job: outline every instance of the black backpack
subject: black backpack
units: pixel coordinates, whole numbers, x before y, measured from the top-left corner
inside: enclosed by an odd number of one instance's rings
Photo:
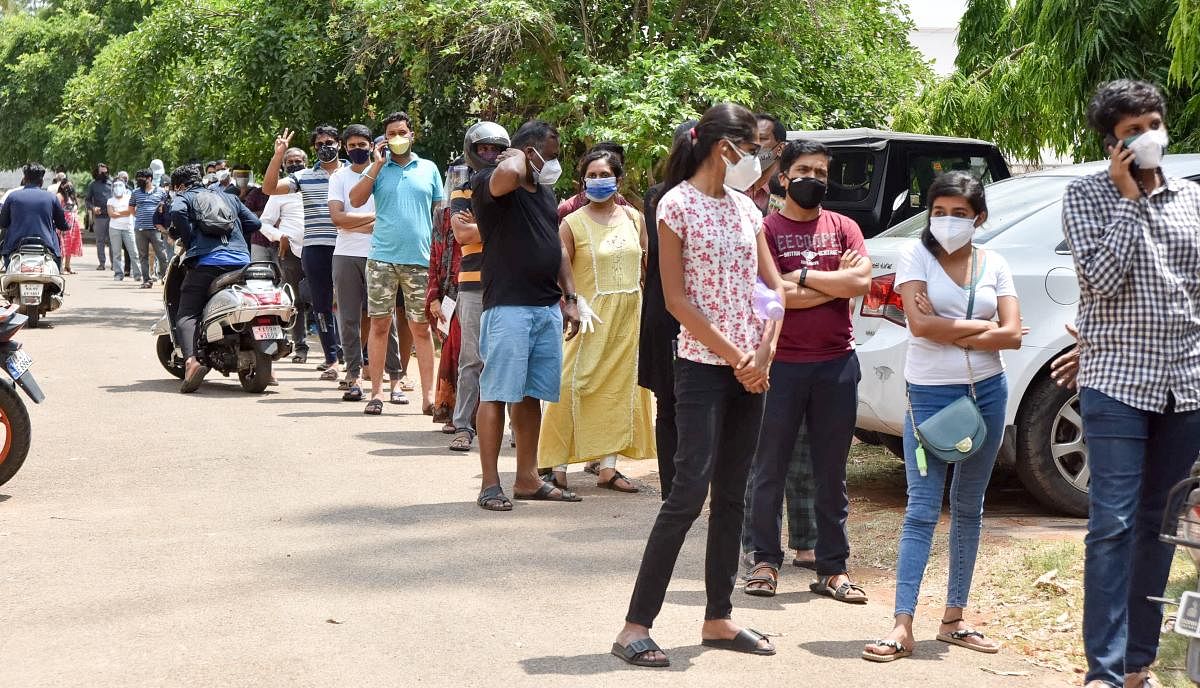
[[[225,194],[206,189],[200,191],[193,197],[191,205],[192,222],[194,226],[202,235],[227,240],[234,230],[236,215]]]

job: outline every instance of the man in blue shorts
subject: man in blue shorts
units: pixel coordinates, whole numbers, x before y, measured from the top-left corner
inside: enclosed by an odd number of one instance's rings
[[[482,269],[483,292],[480,345],[484,367],[480,380],[480,404],[477,416],[482,472],[482,489],[478,499],[479,507],[495,511],[511,511],[512,505],[500,485],[497,465],[502,436],[505,404],[511,404],[517,451],[517,470],[512,494],[518,499],[578,502],[580,497],[542,481],[537,472],[537,448],[542,401],[558,402],[561,375],[563,331],[569,340],[579,332],[579,314],[570,262],[558,236],[557,204],[552,188],[561,173],[558,133],[546,122],[530,121],[513,135],[510,147],[497,158],[497,166],[480,170],[471,180],[473,210],[485,248]]]

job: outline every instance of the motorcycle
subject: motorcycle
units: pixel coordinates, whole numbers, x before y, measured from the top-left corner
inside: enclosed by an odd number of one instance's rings
[[[0,365],[12,382],[0,378],[0,426],[5,434],[0,447],[0,485],[5,484],[14,476],[23,464],[31,444],[31,425],[28,413],[20,394],[16,391],[18,387],[35,403],[41,403],[45,397],[31,372],[32,358],[13,337],[30,321],[27,317],[18,312],[19,306],[14,304],[0,311]]]
[[[286,335],[296,316],[294,297],[289,286],[284,284],[278,266],[268,262],[256,262],[223,275],[213,282],[197,330],[196,356],[200,363],[226,376],[236,373],[243,390],[252,393],[263,393],[272,378],[272,362],[291,354],[292,346]],[[164,292],[165,312],[153,328],[158,359],[166,371],[182,380],[185,369],[176,325],[180,289],[186,269],[182,264],[182,254],[176,254],[168,267]]]
[[[54,254],[40,238],[30,237],[23,240],[9,257],[5,272],[0,278],[0,290],[11,304],[19,304],[21,313],[27,317],[29,328],[36,328],[42,316],[61,307],[65,290],[65,282]]]
[[[1194,564],[1200,571],[1200,462],[1196,463],[1190,477],[1176,484],[1169,493],[1159,539],[1164,543],[1185,548]],[[1190,680],[1200,687],[1200,582],[1196,591],[1184,591],[1178,600],[1154,597],[1149,598],[1151,602],[1179,607],[1171,631],[1188,638],[1186,669]]]

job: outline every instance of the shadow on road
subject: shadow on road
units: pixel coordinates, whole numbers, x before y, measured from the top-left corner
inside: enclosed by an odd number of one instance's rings
[[[621,671],[633,673],[651,671],[645,668],[631,666],[609,653],[597,653],[572,656],[546,656],[521,660],[520,663],[527,675],[539,675],[587,676]],[[682,672],[690,668],[694,659],[709,649],[699,645],[693,645],[684,647],[665,649],[671,662],[670,668],[653,670]]]
[[[46,316],[46,321],[58,327],[77,325],[84,325],[90,328],[114,328],[144,330],[149,336],[149,330],[159,319],[158,314],[148,314],[144,309],[124,308],[108,308],[92,308],[85,311],[72,312],[64,309],[61,314],[53,313]],[[146,347],[147,352],[153,352],[153,339],[148,336]]]
[[[837,641],[816,641],[800,643],[799,647],[817,656],[836,659],[860,659],[865,646],[880,638],[870,638],[861,640]],[[949,650],[949,645],[939,641],[918,641],[915,646],[913,655],[903,661],[919,660],[932,661],[942,661]],[[881,628],[881,638],[891,629]]]
[[[116,394],[142,392],[155,392],[179,395],[180,380],[170,377],[165,377],[160,379],[136,381],[126,385],[118,385],[100,386],[99,388],[107,392]],[[220,398],[253,396],[241,389],[240,384],[223,378],[219,376],[214,380],[208,380],[192,395],[202,397],[216,397]],[[266,392],[263,394],[276,394],[273,392]]]

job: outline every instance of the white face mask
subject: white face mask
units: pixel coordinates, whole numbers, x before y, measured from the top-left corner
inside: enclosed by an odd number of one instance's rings
[[[542,167],[536,172],[537,182],[542,185],[552,186],[560,179],[562,172],[561,163],[556,159],[548,161],[544,159],[539,151],[535,148],[533,150],[543,162]]]
[[[1163,128],[1150,130],[1138,136],[1128,147],[1134,154],[1135,162],[1140,169],[1154,169],[1159,168],[1169,142],[1169,137]]]
[[[952,254],[970,243],[976,228],[975,223],[976,218],[962,218],[950,216],[942,216],[930,218],[930,229],[933,236],[948,254]]]
[[[730,163],[726,157],[725,161],[726,167],[725,184],[740,192],[746,191],[761,175],[762,169],[758,156],[743,152],[731,142],[726,139],[725,140],[741,158],[735,163]]]

